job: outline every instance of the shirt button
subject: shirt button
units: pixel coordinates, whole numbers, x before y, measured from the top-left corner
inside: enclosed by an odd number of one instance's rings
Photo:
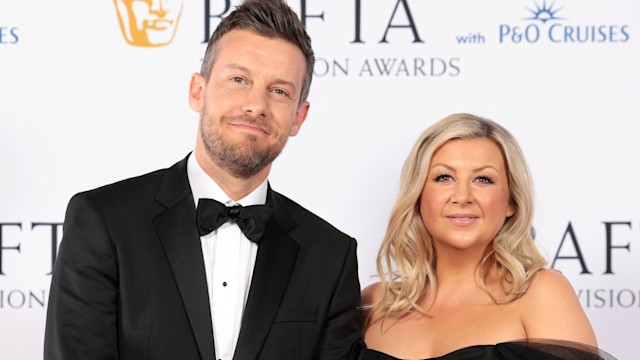
[[[227,282],[223,282],[222,284],[225,288],[227,286]]]

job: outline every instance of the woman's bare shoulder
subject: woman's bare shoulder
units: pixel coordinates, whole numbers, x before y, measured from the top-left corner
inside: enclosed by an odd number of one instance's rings
[[[527,308],[540,308],[548,310],[550,308],[561,308],[566,306],[573,307],[580,307],[577,296],[573,287],[569,280],[559,271],[551,269],[543,269],[536,274],[524,297]]]
[[[369,304],[374,304],[378,302],[382,299],[384,293],[383,284],[380,282],[376,282],[366,286],[361,292],[361,297],[363,306]]]
[[[380,305],[384,298],[385,291],[384,286],[381,282],[371,284],[364,288],[361,293],[361,305],[360,307],[364,321],[365,330],[374,323],[377,323],[380,319],[384,317],[384,313],[383,306]]]
[[[554,270],[541,270],[535,277],[526,293],[523,297],[522,322],[528,338],[545,338],[580,342],[589,345],[596,346],[594,333],[587,317],[582,308],[574,289],[568,279],[561,272]]]

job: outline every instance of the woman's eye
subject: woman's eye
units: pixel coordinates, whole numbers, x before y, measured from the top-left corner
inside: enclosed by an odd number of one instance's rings
[[[492,184],[494,183],[493,179],[487,176],[481,176],[477,178],[477,181],[484,184]]]
[[[434,180],[437,182],[444,182],[453,180],[453,179],[450,175],[442,174],[444,175],[440,175],[436,176]]]

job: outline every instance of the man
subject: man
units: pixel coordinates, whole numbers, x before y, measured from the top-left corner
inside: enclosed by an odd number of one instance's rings
[[[193,110],[200,113],[200,124],[194,153],[170,168],[127,180],[74,196],[68,205],[64,233],[52,279],[45,339],[45,359],[225,359],[342,359],[359,336],[360,326],[356,305],[359,299],[355,241],[268,186],[267,178],[272,164],[289,137],[297,134],[306,117],[314,57],[309,38],[298,18],[284,2],[271,0],[248,0],[223,20],[211,37],[200,72],[192,76],[188,100]]]

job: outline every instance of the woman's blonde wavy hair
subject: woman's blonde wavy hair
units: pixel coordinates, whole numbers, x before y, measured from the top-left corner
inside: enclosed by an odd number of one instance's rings
[[[485,138],[493,140],[502,150],[506,163],[511,201],[515,208],[515,214],[508,218],[494,239],[492,248],[482,260],[479,269],[490,259],[495,261],[505,296],[499,299],[494,297],[487,289],[485,282],[486,274],[481,275],[481,285],[498,304],[511,302],[524,294],[530,285],[535,274],[547,264],[538,251],[532,237],[532,223],[534,203],[532,179],[523,154],[513,135],[503,127],[493,121],[469,114],[452,114],[441,120],[423,132],[414,146],[403,166],[399,193],[392,210],[387,230],[377,257],[377,270],[384,292],[380,302],[369,305],[374,309],[381,309],[388,316],[400,316],[412,310],[425,311],[417,304],[424,294],[435,293],[437,281],[435,270],[437,259],[433,241],[420,216],[420,199],[434,152],[449,140]]]

